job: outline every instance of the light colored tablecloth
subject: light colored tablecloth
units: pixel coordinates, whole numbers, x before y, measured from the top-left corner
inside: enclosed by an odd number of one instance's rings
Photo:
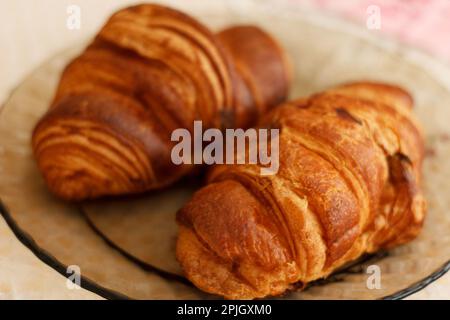
[[[140,1],[98,0],[14,0],[16,1],[0,1],[0,41],[2,49],[0,53],[0,101],[5,100],[13,88],[33,69],[59,51],[92,35],[112,11],[127,4],[139,2]],[[367,6],[375,3],[386,9],[384,20],[385,31],[390,33],[409,44],[413,43],[450,61],[450,41],[438,40],[450,31],[450,25],[441,18],[441,12],[447,12],[447,19],[450,13],[450,2],[446,1],[446,6],[441,0],[429,1],[414,1],[415,11],[407,10],[395,1],[357,1],[353,0],[343,1],[339,1],[316,0],[289,0],[304,5],[310,5],[339,13],[358,21],[364,26]],[[0,299],[92,299],[100,297],[84,289],[76,290],[67,290],[66,279],[54,270],[42,262],[18,241],[3,219],[0,217]],[[446,275],[420,292],[412,296],[412,298],[423,299],[435,298],[440,299],[450,299],[450,275]],[[81,9],[81,30],[69,30],[66,26],[67,6],[77,4]],[[404,31],[406,19],[414,22],[415,33]],[[424,10],[423,4],[433,5],[435,9]],[[399,22],[405,14],[410,18],[405,18]],[[432,37],[427,36],[435,29]]]

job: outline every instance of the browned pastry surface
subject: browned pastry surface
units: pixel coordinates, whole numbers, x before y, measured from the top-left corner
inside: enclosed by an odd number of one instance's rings
[[[173,144],[170,140],[171,132],[177,128],[192,129],[194,120],[203,120],[203,127],[246,127],[252,124],[260,113],[284,100],[287,94],[290,79],[282,50],[269,35],[256,27],[240,26],[225,30],[216,36],[194,19],[178,11],[158,5],[147,4],[131,7],[115,13],[100,31],[90,46],[67,66],[62,75],[56,95],[50,109],[37,125],[33,135],[33,149],[40,169],[49,187],[57,195],[70,201],[102,196],[135,193],[166,186],[192,170],[191,164],[177,166],[171,163],[170,155]],[[276,86],[271,83],[271,79],[277,79]]]
[[[328,90],[309,98],[290,102],[274,109],[261,123],[261,127],[276,127],[280,129],[280,166],[277,175],[261,176],[259,165],[221,165],[211,169],[208,185],[197,192],[178,214],[180,228],[177,246],[177,257],[189,279],[202,290],[232,299],[253,298],[278,295],[298,284],[304,284],[328,275],[338,268],[364,254],[404,243],[414,238],[420,230],[425,216],[425,202],[420,188],[421,170],[424,148],[421,130],[412,114],[412,98],[404,90],[390,85],[374,83],[353,83]]]

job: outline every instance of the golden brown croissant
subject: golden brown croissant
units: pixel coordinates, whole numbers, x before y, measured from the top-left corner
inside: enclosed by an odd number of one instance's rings
[[[194,120],[202,120],[204,128],[246,127],[253,123],[259,114],[284,100],[287,94],[290,78],[284,54],[276,42],[266,33],[256,27],[242,26],[224,30],[216,36],[194,19],[178,11],[163,6],[147,4],[131,7],[115,13],[84,52],[67,66],[63,73],[52,106],[35,128],[32,141],[35,157],[49,187],[57,195],[70,201],[109,195],[135,193],[166,186],[192,170],[189,164],[176,166],[171,161],[171,132],[178,127],[192,129]]]
[[[421,131],[411,112],[412,100],[408,93],[397,87],[374,83],[355,83],[335,88],[309,98],[290,102],[274,109],[261,123],[261,127],[279,128],[279,172],[274,176],[260,176],[259,165],[222,165],[213,167],[209,177],[209,184],[198,191],[179,213],[177,218],[180,226],[177,248],[177,257],[189,279],[202,290],[233,299],[254,298],[280,294],[297,284],[304,284],[325,277],[338,268],[364,254],[404,243],[415,237],[421,229],[426,209],[420,186],[421,167],[424,149]]]

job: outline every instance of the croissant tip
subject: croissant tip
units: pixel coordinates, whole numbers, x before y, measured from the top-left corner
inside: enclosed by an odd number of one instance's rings
[[[94,195],[93,191],[96,190],[93,183],[89,183],[89,179],[86,175],[83,179],[82,173],[75,173],[71,175],[53,174],[45,174],[44,178],[48,186],[51,193],[61,199],[66,201],[73,202],[79,202],[93,197]]]

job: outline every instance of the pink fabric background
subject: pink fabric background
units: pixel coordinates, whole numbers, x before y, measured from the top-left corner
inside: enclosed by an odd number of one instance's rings
[[[444,60],[450,63],[450,0],[289,0],[293,3],[301,3],[310,5],[325,10],[333,12],[362,24],[365,26],[368,15],[365,10],[371,5],[376,5],[380,7],[381,17],[381,32],[393,36],[402,42],[419,48]]]

